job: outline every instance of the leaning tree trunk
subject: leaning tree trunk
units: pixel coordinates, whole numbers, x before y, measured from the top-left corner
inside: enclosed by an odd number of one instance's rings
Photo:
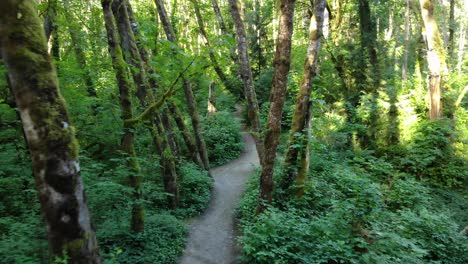
[[[244,24],[242,20],[237,0],[229,0],[230,11],[236,28],[236,37],[238,53],[239,54],[240,70],[241,75],[244,85],[244,94],[247,104],[247,109],[249,121],[252,131],[252,135],[255,141],[258,155],[261,163],[263,162],[264,148],[261,136],[261,125],[259,115],[259,106],[257,100],[253,79],[252,71],[249,59],[248,51],[248,47]]]
[[[199,5],[198,0],[190,0],[193,5],[196,18],[199,28],[200,33],[203,39],[204,44],[207,48],[209,57],[212,63],[212,65],[221,82],[222,82],[226,89],[232,92],[233,93],[234,91],[232,87],[232,85],[230,85],[224,72],[221,68],[217,60],[214,52],[212,48],[205,28],[200,9]]]
[[[113,13],[111,8],[112,0],[101,0],[102,4],[110,54],[111,54],[112,62],[116,75],[117,82],[119,89],[120,99],[120,103],[122,111],[122,119],[127,120],[133,117],[131,100],[130,99],[130,92],[132,89],[132,85],[127,75],[126,67],[115,26]],[[131,231],[138,233],[144,231],[144,209],[141,201],[142,197],[140,169],[134,148],[134,129],[133,124],[124,121],[124,133],[121,145],[122,149],[128,156],[129,166],[131,170],[129,178],[131,187],[134,189],[133,194],[135,200],[133,204],[131,224]]]
[[[136,84],[138,85],[137,96],[143,108],[147,106],[146,102],[154,103],[155,99],[148,81],[145,64],[140,54],[140,50],[144,50],[145,55],[144,47],[138,47],[134,31],[137,25],[131,26],[127,8],[130,7],[128,0],[115,0],[112,7],[118,24],[119,34],[122,40],[122,47],[125,52],[127,61],[131,66],[132,75]],[[169,142],[165,129],[161,124],[162,120],[159,113],[155,111],[152,121],[154,127],[152,128],[152,135],[156,137],[155,131],[159,136],[159,140],[153,140],[154,144],[160,144],[155,148],[160,150],[159,153],[161,157],[163,181],[165,191],[171,194],[168,198],[168,205],[172,210],[178,205],[179,195],[177,184],[177,174],[175,168],[175,158],[168,142]]]
[[[262,169],[260,179],[260,187],[259,200],[257,209],[257,213],[263,212],[268,204],[272,203],[273,179],[273,169],[275,162],[277,145],[279,141],[279,137],[281,130],[281,120],[287,87],[287,76],[290,68],[291,58],[291,44],[293,29],[294,8],[295,0],[280,0],[280,11],[278,37],[274,63],[274,71],[272,87],[270,95],[270,107],[264,143],[264,153],[262,165]]]
[[[442,38],[437,25],[434,14],[434,0],[420,0],[420,4],[422,17],[424,23],[427,47],[428,78],[430,100],[429,115],[429,119],[432,120],[438,119],[441,115],[441,82],[445,67],[445,56]]]
[[[189,130],[185,124],[182,114],[179,109],[173,102],[169,101],[167,104],[170,111],[174,120],[175,121],[178,128],[182,135],[182,137],[189,153],[191,160],[202,168],[204,168],[204,166],[203,162],[200,157],[199,153],[198,148]]]
[[[208,154],[207,152],[206,145],[201,132],[201,124],[199,116],[198,107],[196,103],[195,98],[191,86],[190,82],[183,76],[183,86],[188,108],[192,123],[193,131],[194,129],[195,138],[200,157],[202,160],[204,167],[207,171],[209,168]],[[177,42],[173,27],[170,21],[165,8],[163,0],[154,0],[157,7],[158,13],[164,29],[167,39],[171,42],[177,45]],[[181,64],[183,62],[177,61]]]
[[[304,70],[297,99],[295,104],[296,108],[293,115],[292,122],[287,149],[284,163],[285,173],[281,188],[286,191],[290,188],[296,179],[299,171],[303,172],[301,175],[301,182],[305,182],[305,175],[309,168],[302,168],[298,160],[299,152],[308,152],[308,126],[311,110],[310,96],[312,89],[312,83],[317,71],[318,54],[320,49],[320,42],[322,35],[322,29],[324,18],[325,0],[317,0],[313,2],[315,8],[314,15],[311,17],[309,31],[309,45],[307,53],[307,57],[304,64]],[[307,155],[303,155],[304,159],[308,159]],[[302,185],[297,188],[303,189]]]
[[[59,92],[57,75],[49,56],[42,22],[38,17],[35,1],[29,0],[5,0],[0,2],[0,49],[7,68],[13,91],[20,113],[33,164],[33,169],[36,185],[47,230],[50,247],[53,256],[66,257],[67,261],[72,264],[101,263],[95,234],[90,223],[90,217],[81,176],[78,155],[78,144],[75,138],[74,129],[70,124],[64,101]]]
[[[227,31],[226,26],[224,22],[224,20],[220,11],[220,9],[217,0],[211,0],[213,9],[215,13],[217,20],[221,30],[221,32],[223,35],[227,35]]]

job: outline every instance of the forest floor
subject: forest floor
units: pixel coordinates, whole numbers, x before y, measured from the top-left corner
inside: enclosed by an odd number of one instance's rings
[[[215,181],[210,205],[202,215],[191,222],[189,238],[185,249],[183,255],[179,260],[181,264],[230,264],[238,262],[237,258],[239,254],[239,250],[236,241],[236,233],[234,221],[236,207],[242,194],[249,175],[259,163],[255,145],[253,138],[247,133],[243,131],[242,136],[246,147],[240,157],[224,165],[211,169],[210,171]]]

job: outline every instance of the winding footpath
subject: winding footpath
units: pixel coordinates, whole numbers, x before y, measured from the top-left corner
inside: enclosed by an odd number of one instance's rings
[[[211,169],[210,171],[215,181],[211,201],[209,206],[205,212],[199,217],[193,220],[190,226],[190,232],[187,244],[182,257],[178,260],[180,264],[228,264],[237,263],[237,259],[239,251],[237,247],[235,235],[234,217],[235,209],[244,190],[245,185],[249,175],[259,163],[254,140],[249,134],[244,132],[242,134],[245,145],[244,151],[239,158],[224,165]]]

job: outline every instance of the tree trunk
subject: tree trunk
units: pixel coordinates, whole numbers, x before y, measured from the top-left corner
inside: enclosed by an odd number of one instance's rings
[[[56,21],[57,11],[57,0],[49,0],[46,12],[46,15],[44,19],[44,29],[46,34],[46,38],[48,45],[49,52],[48,53],[52,55],[56,61],[60,61],[59,47],[58,30],[58,26]]]
[[[68,0],[64,0],[65,11],[65,15],[69,23],[68,22],[69,31],[71,39],[71,43],[79,66],[82,71],[82,77],[85,83],[88,95],[92,97],[96,97],[96,91],[91,76],[90,72],[87,66],[85,53],[83,48],[81,38],[82,40],[81,32],[80,28],[75,24],[75,20],[70,10],[70,4]]]
[[[236,28],[236,37],[238,53],[239,54],[240,70],[241,75],[244,85],[244,96],[247,103],[247,109],[249,121],[252,131],[251,133],[255,141],[258,155],[261,163],[263,162],[264,152],[264,147],[260,133],[261,133],[261,125],[259,115],[259,107],[256,95],[248,52],[248,47],[244,24],[240,12],[237,0],[229,0],[230,11]]]
[[[438,29],[434,14],[434,0],[420,0],[421,12],[424,24],[426,37],[427,51],[428,73],[429,93],[430,97],[429,118],[431,120],[438,119],[441,115],[441,83],[442,75],[445,67],[445,57],[441,35]]]
[[[211,81],[209,87],[208,101],[207,106],[207,110],[208,114],[212,114],[216,112],[216,101],[214,93],[214,89],[215,85],[214,81]]]
[[[281,120],[287,87],[287,76],[290,68],[291,58],[291,44],[293,29],[294,8],[295,0],[280,0],[280,11],[278,37],[274,63],[274,72],[271,92],[270,95],[270,107],[264,143],[265,150],[263,158],[260,182],[260,187],[259,200],[257,209],[257,213],[263,212],[267,205],[272,203],[273,179],[273,171],[276,155],[276,151],[281,130]]]
[[[162,124],[166,134],[166,137],[168,141],[169,145],[174,156],[178,156],[180,152],[180,150],[176,140],[176,136],[175,136],[172,123],[170,119],[170,113],[167,107],[162,110],[161,117]]]
[[[285,159],[284,168],[286,173],[281,187],[285,192],[290,188],[297,177],[299,171],[305,170],[305,174],[303,173],[301,181],[305,181],[305,175],[309,168],[302,168],[298,161],[299,152],[307,152],[308,146],[308,126],[311,110],[310,96],[312,89],[313,79],[316,75],[318,65],[317,65],[324,18],[325,0],[315,0],[314,5],[315,11],[310,21],[309,32],[309,45],[307,53],[307,57],[304,64],[304,70],[297,99],[295,104],[296,108],[293,115],[291,127],[286,154]]]
[[[223,35],[227,35],[227,30],[225,25],[224,20],[220,11],[220,9],[217,0],[211,0],[213,9],[220,27],[221,31]]]
[[[116,31],[116,27],[114,23],[114,18],[111,7],[112,0],[101,0],[102,4],[110,54],[112,59],[112,64],[116,74],[117,83],[119,88],[120,99],[120,103],[122,111],[122,120],[132,119],[132,106],[130,98],[131,82],[128,77],[125,63],[119,41]],[[134,128],[132,124],[124,121],[124,134],[122,139],[121,148],[129,156],[128,164],[131,169],[131,174],[129,177],[131,187],[134,189],[133,195],[135,200],[133,204],[132,212],[131,229],[134,232],[143,232],[144,228],[144,209],[141,201],[142,197],[140,168],[136,156],[133,143],[134,139]]]
[[[199,117],[198,109],[192,89],[190,84],[188,80],[183,76],[183,84],[185,96],[186,98],[193,129],[195,134],[195,138],[200,157],[202,160],[205,169],[208,170],[209,166],[208,156],[205,142],[201,133],[201,125]],[[171,42],[177,45],[177,41],[175,35],[172,25],[169,20],[165,8],[164,4],[162,0],[154,0],[157,7],[159,16],[163,25],[166,35],[167,39]],[[180,60],[179,62],[181,65],[182,63]]]
[[[154,120],[152,130],[153,144],[154,142],[155,147],[160,154],[161,158],[161,164],[163,180],[163,184],[165,192],[169,194],[168,201],[168,206],[171,210],[177,208],[179,201],[179,192],[177,184],[177,180],[175,160],[165,133],[166,133],[165,129],[162,124],[159,114],[156,114]]]
[[[139,100],[140,100],[140,104],[145,105],[145,98],[147,94],[149,89],[149,85],[147,77],[145,68],[140,53],[136,44],[136,40],[130,22],[127,9],[126,0],[114,0],[112,4],[112,10],[116,21],[119,34],[126,61],[131,67],[130,68],[133,78],[137,87],[136,94]]]
[[[454,12],[455,10],[455,0],[450,0],[450,4],[449,21],[449,28],[448,47],[448,57],[449,61],[451,60],[453,56],[454,46],[454,39],[455,29],[456,25]]]
[[[360,135],[361,148],[375,148],[376,144],[377,134],[376,136],[377,131],[378,109],[377,110],[378,91],[381,77],[377,53],[377,27],[371,12],[370,6],[368,0],[359,0],[358,8],[359,10],[361,49],[366,50],[368,55],[370,68],[361,80],[359,77],[358,81],[365,83],[366,79],[370,84],[370,89],[365,89],[372,94],[371,108],[369,118],[367,129],[368,132]],[[358,69],[358,71],[362,71],[362,69]]]
[[[188,150],[191,160],[202,168],[204,168],[204,165],[200,157],[198,148],[189,130],[186,126],[181,113],[177,106],[172,102],[168,101],[168,107],[177,125],[179,130],[181,133]]]
[[[403,83],[406,83],[408,76],[408,63],[410,35],[410,0],[404,0],[406,1],[405,10],[405,22],[404,51],[403,57],[402,74],[402,79]]]
[[[203,39],[204,44],[208,49],[209,57],[212,62],[212,65],[221,82],[222,82],[226,89],[234,93],[233,89],[229,83],[226,76],[224,72],[219,65],[214,52],[209,41],[208,37],[203,21],[198,2],[198,0],[190,0],[193,5],[196,18],[199,28],[200,33]]]
[[[138,44],[135,37],[134,32],[137,26],[134,20],[134,27],[131,26],[128,11],[129,4],[127,0],[114,0],[112,8],[117,20],[120,36],[122,40],[122,48],[124,49],[128,63],[132,66],[131,69],[134,80],[138,86],[137,93],[141,106],[146,107],[147,101],[152,104],[155,100],[148,81],[145,64],[141,57],[140,50],[146,52],[143,47],[138,48]],[[153,126],[152,130],[157,134],[152,133],[153,137],[158,134],[159,139],[153,139],[154,144],[160,144],[157,148],[161,157],[162,172],[165,191],[171,195],[168,200],[170,208],[176,208],[179,199],[177,185],[177,177],[175,169],[175,158],[170,147],[168,138],[164,128],[160,123],[162,120],[159,113],[154,113]]]
[[[98,247],[94,232],[90,223],[90,215],[86,201],[82,179],[80,173],[78,154],[78,144],[75,138],[74,129],[70,124],[64,101],[59,92],[57,75],[49,57],[46,40],[42,23],[37,14],[36,1],[28,0],[5,0],[0,3],[0,50],[7,69],[16,101],[21,117],[33,165],[33,171],[41,205],[41,210],[45,220],[51,252],[54,256],[67,258],[68,263],[76,264],[95,263],[101,263]]]

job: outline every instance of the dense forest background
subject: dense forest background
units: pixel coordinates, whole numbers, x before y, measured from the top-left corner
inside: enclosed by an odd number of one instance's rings
[[[0,263],[175,263],[186,245],[187,219],[201,214],[210,201],[213,179],[208,170],[237,158],[243,149],[241,127],[253,135],[262,165],[252,176],[236,213],[239,223],[240,260],[245,263],[468,263],[468,165],[468,115],[466,94],[468,90],[467,0],[170,0],[85,0],[6,0],[0,4]],[[72,173],[56,169],[64,164],[73,164]],[[81,230],[83,221],[92,223],[88,229]],[[240,120],[232,114],[241,108]],[[44,156],[55,162],[40,163]],[[84,186],[86,199],[77,191]],[[39,139],[31,136],[37,128]]]

